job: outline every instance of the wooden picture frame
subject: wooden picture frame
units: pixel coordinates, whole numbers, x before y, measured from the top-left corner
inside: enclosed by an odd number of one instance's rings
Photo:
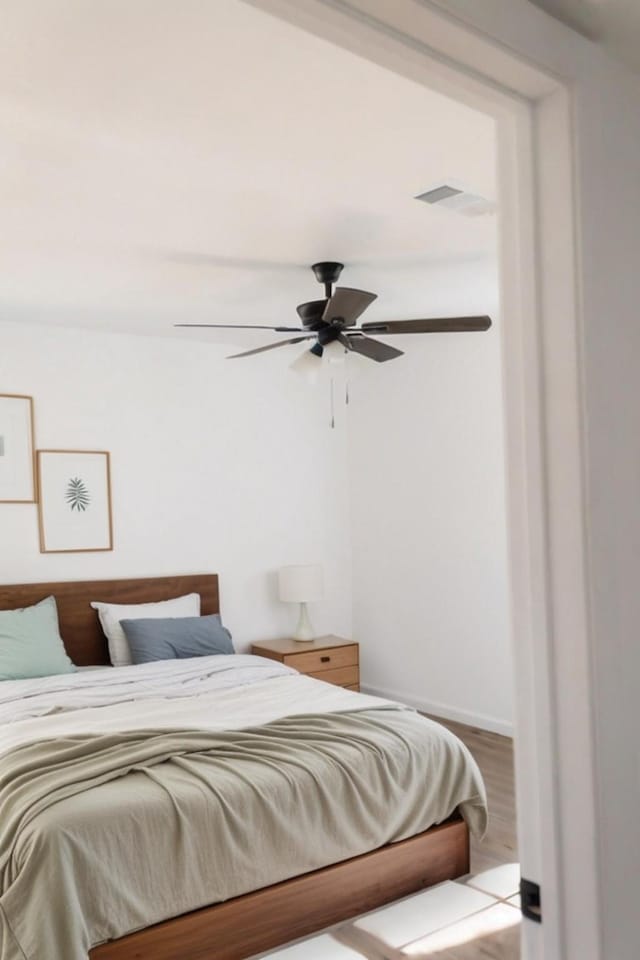
[[[37,468],[40,551],[44,553],[97,552],[113,550],[113,528],[110,471],[110,455],[108,451],[50,449],[37,451]]]
[[[35,446],[34,409],[33,398],[27,395],[13,394],[0,394],[0,504],[34,503],[38,500],[34,450]]]

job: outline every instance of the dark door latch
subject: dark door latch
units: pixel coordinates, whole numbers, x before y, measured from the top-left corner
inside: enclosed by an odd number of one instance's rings
[[[542,923],[540,886],[536,883],[521,877],[520,885],[521,905],[522,915],[528,919],[538,923]]]

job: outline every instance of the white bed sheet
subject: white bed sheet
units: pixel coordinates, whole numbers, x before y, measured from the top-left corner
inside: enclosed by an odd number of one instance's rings
[[[235,654],[167,661],[117,668],[107,667],[58,676],[0,683],[0,754],[26,743],[81,733],[100,733],[150,729],[195,729],[221,731],[262,725],[286,716],[370,709],[397,705],[383,699],[354,692],[304,676],[279,662],[254,656]]]

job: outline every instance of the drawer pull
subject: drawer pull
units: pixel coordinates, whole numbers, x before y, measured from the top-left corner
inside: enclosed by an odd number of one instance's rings
[[[321,656],[320,660],[321,660],[322,663],[326,663],[330,662],[331,659],[330,656]]]

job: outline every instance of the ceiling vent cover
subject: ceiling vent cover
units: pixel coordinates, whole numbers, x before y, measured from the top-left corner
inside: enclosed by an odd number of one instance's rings
[[[437,205],[445,207],[465,216],[479,216],[494,213],[496,209],[496,204],[487,198],[471,191],[460,185],[449,182],[442,182],[427,191],[416,196],[415,199],[431,205]]]

